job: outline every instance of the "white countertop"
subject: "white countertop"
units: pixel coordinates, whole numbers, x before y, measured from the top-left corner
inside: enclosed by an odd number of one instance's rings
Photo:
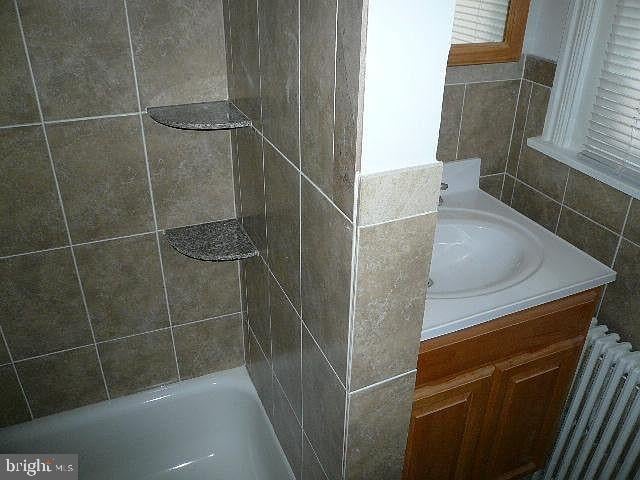
[[[611,269],[513,209],[477,188],[461,189],[457,186],[444,195],[444,207],[472,209],[501,216],[517,223],[531,233],[542,245],[544,254],[542,263],[536,272],[520,283],[497,292],[464,298],[429,298],[428,292],[421,339],[425,340],[473,326],[522,310],[549,302],[606,284],[615,280],[617,274]]]

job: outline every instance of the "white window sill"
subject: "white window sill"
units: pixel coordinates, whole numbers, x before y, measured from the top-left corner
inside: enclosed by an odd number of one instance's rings
[[[552,143],[543,140],[541,136],[527,139],[528,146],[567,165],[572,168],[579,171],[635,198],[640,200],[640,180],[605,167],[594,162],[592,163],[578,156],[578,152],[560,147]]]

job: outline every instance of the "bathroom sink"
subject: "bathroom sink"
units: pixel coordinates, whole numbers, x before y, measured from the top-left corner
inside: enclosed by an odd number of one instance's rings
[[[440,209],[430,274],[429,297],[434,298],[464,298],[493,293],[510,287],[526,280],[541,266],[543,259],[543,250],[541,244],[528,230],[506,218],[477,210],[452,208]]]

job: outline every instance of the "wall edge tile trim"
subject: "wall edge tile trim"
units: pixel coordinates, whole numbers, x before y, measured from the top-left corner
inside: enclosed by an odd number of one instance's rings
[[[415,216],[436,210],[440,193],[443,166],[441,162],[437,163],[367,175],[359,175],[358,209],[357,222],[359,226],[371,225],[397,219]]]

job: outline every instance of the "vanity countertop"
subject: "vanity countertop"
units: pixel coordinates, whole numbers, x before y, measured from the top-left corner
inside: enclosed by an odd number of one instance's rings
[[[447,172],[445,165],[445,182],[458,184],[444,193],[444,209],[463,209],[467,212],[474,211],[503,218],[516,224],[531,236],[542,249],[542,261],[528,277],[516,284],[497,291],[459,298],[433,298],[428,292],[421,339],[425,340],[463,329],[522,310],[566,297],[614,281],[617,275],[613,270],[493,197],[477,188],[477,178],[469,180],[468,172],[464,172],[463,186],[457,181],[461,171],[470,166],[479,176],[479,166],[471,159]]]

